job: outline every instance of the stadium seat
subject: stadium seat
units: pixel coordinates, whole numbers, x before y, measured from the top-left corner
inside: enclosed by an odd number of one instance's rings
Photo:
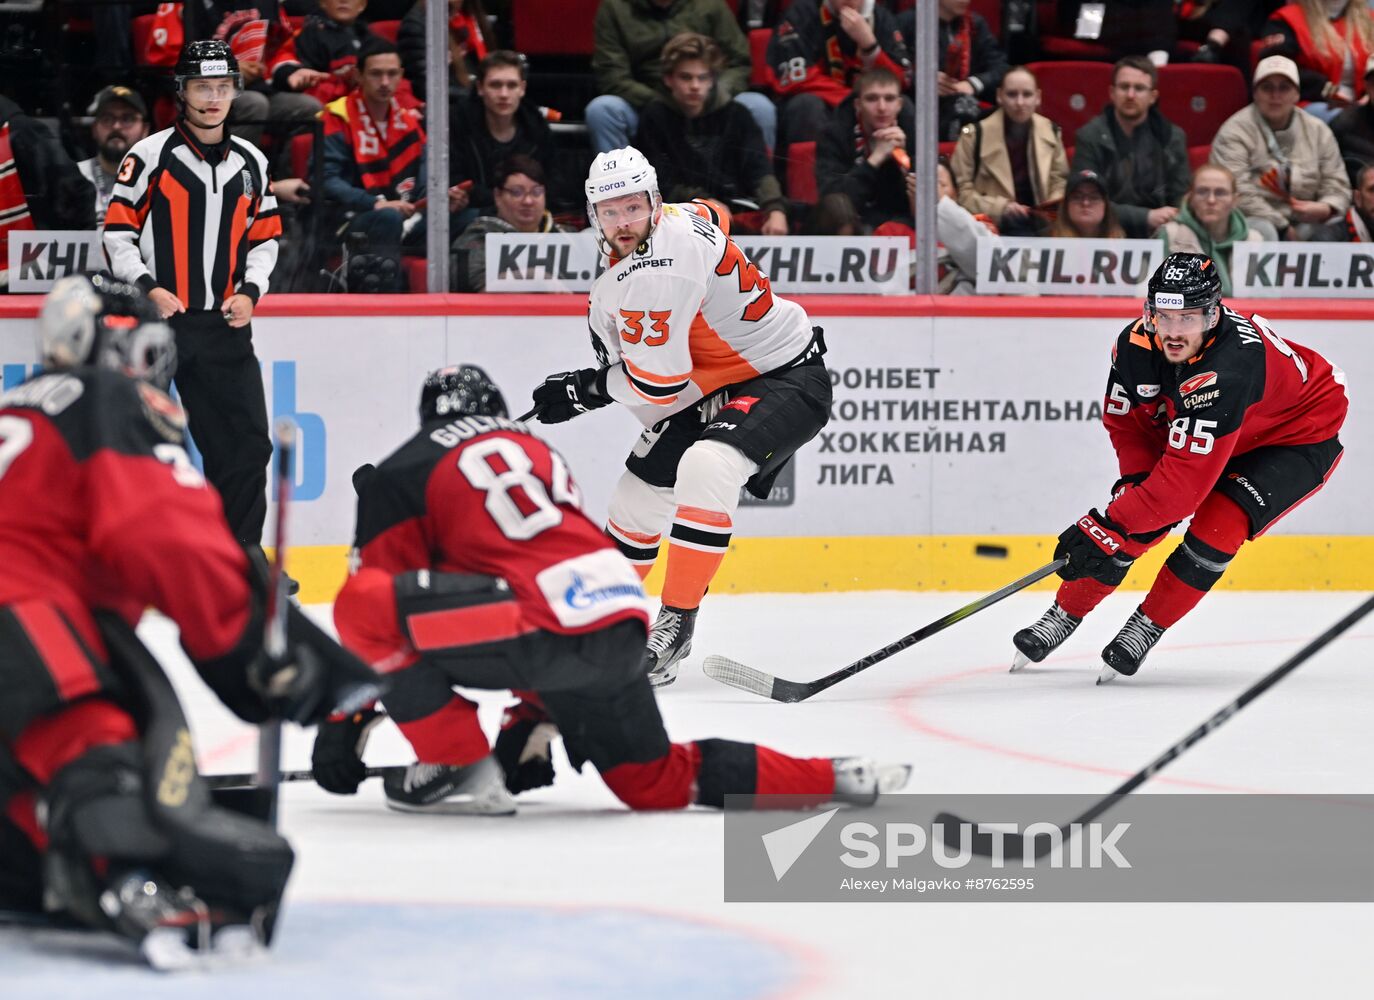
[[[1058,34],[1060,29],[1056,3],[1052,0],[1041,0],[1037,4],[1037,16],[1040,46],[1043,55],[1049,59],[1099,61],[1114,62],[1113,53],[1104,45]]]
[[[1211,144],[1190,146],[1188,152],[1190,172],[1194,172],[1210,159]]]
[[[1057,123],[1061,128],[1065,146],[1072,145],[1077,131],[1108,104],[1112,68],[1110,63],[1075,61],[1058,62],[1036,62],[1027,66],[1038,78],[1042,94],[1042,101],[1039,113]]]
[[[406,277],[409,291],[422,293],[427,291],[427,258],[422,256],[402,256],[401,261],[403,270]]]
[[[1001,28],[1002,0],[972,0],[970,11],[980,15],[985,19],[992,34],[1001,42]]]
[[[512,15],[514,48],[527,56],[568,55],[590,56],[594,48],[594,19],[600,0],[521,0],[513,5]]]
[[[767,48],[773,33],[771,29],[762,28],[749,31],[748,38],[751,56],[751,74],[749,80],[750,87],[774,89],[774,75],[767,61]]]
[[[394,44],[397,38],[401,20],[381,20],[372,22],[367,26],[371,32]]]
[[[1159,68],[1159,108],[1164,117],[1184,130],[1190,147],[1209,144],[1223,123],[1233,114],[1250,103],[1250,95],[1243,75],[1233,66],[1217,64],[1172,63]]]
[[[293,178],[310,178],[310,160],[314,145],[314,132],[304,132],[291,137],[289,144],[289,160]]]
[[[816,142],[794,142],[787,149],[787,168],[786,175],[788,196],[793,200],[809,205],[814,205],[818,200],[818,192],[815,172],[816,164]]]

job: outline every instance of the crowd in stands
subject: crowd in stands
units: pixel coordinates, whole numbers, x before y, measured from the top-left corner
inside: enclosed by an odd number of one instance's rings
[[[593,153],[633,143],[656,165],[665,201],[711,198],[730,209],[737,233],[902,235],[910,238],[918,177],[937,177],[942,291],[971,291],[977,240],[987,236],[1161,239],[1169,250],[1202,250],[1217,259],[1229,293],[1232,246],[1255,240],[1370,241],[1374,226],[1374,24],[1369,0],[1109,0],[1095,4],[1017,0],[932,0],[938,7],[938,171],[912,168],[915,0],[425,0],[199,0],[186,4],[102,4],[63,30],[91,35],[85,63],[63,72],[60,100],[25,87],[0,98],[0,238],[7,228],[99,228],[123,155],[138,139],[175,121],[169,69],[183,43],[213,37],[231,43],[244,85],[230,117],[234,133],[266,150],[287,224],[278,290],[399,290],[420,285],[425,250],[426,180],[426,3],[448,2],[450,285],[457,292],[483,289],[486,233],[571,231],[587,226],[580,182]]]

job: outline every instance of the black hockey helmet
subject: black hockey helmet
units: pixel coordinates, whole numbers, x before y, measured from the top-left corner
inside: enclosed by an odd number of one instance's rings
[[[1211,328],[1218,313],[1221,297],[1221,281],[1218,268],[1210,258],[1202,253],[1170,253],[1154,272],[1148,284],[1145,314],[1147,322],[1153,327],[1153,317],[1157,309],[1203,309],[1205,328]]]
[[[472,365],[458,365],[431,371],[426,378],[422,390],[419,408],[421,422],[450,419],[466,415],[509,416],[502,392],[482,368]]]
[[[38,320],[39,352],[45,368],[57,370],[86,366],[102,367],[123,372],[167,390],[175,370],[175,337],[153,306],[136,287],[99,274],[92,276],[76,275],[58,279],[44,301]]]
[[[190,79],[231,77],[237,89],[243,89],[237,61],[229,44],[221,39],[191,41],[184,45],[174,70],[175,86],[178,95],[183,92],[185,83]]]

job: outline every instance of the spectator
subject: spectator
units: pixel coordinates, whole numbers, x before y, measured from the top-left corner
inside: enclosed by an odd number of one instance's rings
[[[114,85],[103,88],[97,95],[87,111],[95,117],[90,132],[98,154],[76,164],[82,175],[95,187],[95,228],[102,228],[120,164],[130,147],[149,133],[149,122],[146,104],[137,92],[125,86]]]
[[[754,117],[770,150],[776,142],[777,112],[770,97],[747,90],[752,65],[748,43],[725,0],[602,0],[595,16],[595,46],[591,65],[601,94],[588,103],[585,120],[596,152],[626,147],[638,131],[639,116],[650,103],[666,98],[660,55],[667,40],[683,32],[695,32],[714,39],[725,53],[726,65],[716,84],[725,97],[743,104]]]
[[[540,111],[526,100],[526,64],[523,56],[508,50],[497,50],[486,57],[479,66],[475,90],[460,106],[461,117],[453,123],[451,179],[471,182],[470,204],[486,213],[494,205],[493,178],[503,161],[517,154],[530,157],[549,168],[555,163],[552,131]],[[475,214],[463,222],[471,222]]]
[[[1279,8],[1265,25],[1263,56],[1282,55],[1291,58],[1298,66],[1300,99],[1306,103],[1305,111],[1329,123],[1344,108],[1361,101],[1365,94],[1364,78],[1361,72],[1374,50],[1374,21],[1365,0],[1302,0]]]
[[[939,136],[942,141],[955,141],[962,126],[982,117],[980,99],[993,97],[1008,67],[1007,57],[982,16],[968,11],[972,0],[938,0],[940,70],[938,75],[939,99]],[[915,8],[911,7],[898,16],[897,22],[903,38],[909,41],[915,37]]]
[[[939,198],[937,205],[937,293],[942,294],[975,294],[976,286],[978,240],[999,234],[995,225],[987,215],[972,215],[958,203],[958,190],[947,161],[942,156],[937,165],[937,187]],[[906,174],[909,202],[914,217],[916,178],[912,171]]]
[[[909,103],[904,103],[900,78],[886,67],[877,66],[858,75],[852,99],[837,107],[834,118],[817,145],[816,176],[820,195],[841,194],[849,198],[868,232],[894,220],[908,226],[913,221],[902,158],[909,167],[913,149],[914,113]]]
[[[305,92],[327,75],[295,66],[284,72],[273,68],[293,58],[293,33],[284,8],[275,0],[198,0],[181,8],[186,41],[217,39],[229,43],[237,59],[243,86],[234,102],[230,118],[233,133],[248,142],[260,144],[266,126],[289,130],[292,123],[312,121],[321,109],[321,102]]]
[[[1313,242],[1351,242],[1374,243],[1374,171],[1374,165],[1364,165],[1356,171],[1351,208],[1342,216],[1331,221],[1317,230],[1312,236]]]
[[[997,92],[999,109],[987,118],[963,127],[950,164],[959,189],[960,202],[971,214],[985,214],[994,219],[1003,235],[1026,236],[1041,235],[1047,221],[1046,214],[1062,200],[1069,169],[1058,125],[1037,113],[1041,96],[1036,77],[1024,66],[1008,70]]]
[[[1230,296],[1233,285],[1231,275],[1232,251],[1234,244],[1241,242],[1261,242],[1265,236],[1250,226],[1244,214],[1236,207],[1237,195],[1236,179],[1229,170],[1216,164],[1204,164],[1196,171],[1186,199],[1178,218],[1162,226],[1156,235],[1164,240],[1165,253],[1186,252],[1206,254],[1216,263],[1224,296]]]
[[[39,230],[89,230],[95,228],[95,198],[92,185],[68,156],[54,134],[40,122],[24,113],[17,103],[0,94],[0,130],[6,130],[20,191],[26,207],[11,202],[0,203],[0,230],[15,228],[15,217],[25,213],[31,218],[32,228]]]
[[[1110,105],[1076,132],[1073,170],[1090,170],[1104,179],[1113,208],[1128,236],[1145,239],[1178,214],[1178,206],[1190,183],[1186,136],[1181,128],[1167,121],[1156,107],[1158,74],[1154,65],[1144,56],[1128,56],[1115,64],[1109,92]]]
[[[489,48],[485,34],[488,22],[481,0],[447,0],[449,15],[449,43],[450,93],[465,94],[470,91],[482,61],[487,57]],[[425,0],[417,0],[402,20],[397,39],[405,73],[417,98],[424,101],[426,84]]]
[[[658,181],[666,202],[685,202],[701,196],[729,203],[748,198],[764,214],[761,231],[765,235],[786,235],[789,231],[785,199],[757,124],[742,106],[725,98],[715,84],[724,65],[724,55],[713,40],[697,33],[682,33],[666,43],[661,57],[668,100],[651,104],[641,116],[637,147],[651,163],[658,164]]]
[[[319,12],[308,16],[289,49],[280,53],[272,65],[272,79],[279,89],[298,88],[324,105],[353,92],[359,84],[358,56],[363,45],[377,38],[358,19],[367,6],[367,0],[319,0]],[[409,82],[402,77],[401,88],[395,96],[403,107],[415,107],[418,103],[411,92]]]
[[[453,243],[454,288],[459,291],[481,292],[485,290],[486,274],[485,240],[486,234],[511,232],[528,233],[570,232],[570,227],[556,224],[547,208],[547,186],[545,169],[541,163],[526,155],[516,154],[499,166],[493,176],[496,214],[477,217]]]
[[[1254,73],[1253,102],[1230,117],[1219,130],[1212,145],[1211,161],[1228,168],[1237,180],[1237,205],[1253,226],[1270,239],[1307,239],[1315,228],[1344,213],[1350,206],[1350,185],[1337,142],[1328,125],[1298,108],[1300,78],[1296,64],[1285,56],[1270,56],[1260,61]]]
[[[1185,36],[1203,42],[1191,61],[1209,63],[1227,62],[1245,71],[1249,69],[1251,41],[1261,36],[1263,27],[1274,10],[1283,5],[1281,0],[1217,0],[1204,4],[1193,4],[1190,13],[1185,14],[1181,27]]]
[[[419,214],[425,182],[424,155],[425,135],[418,110],[402,107],[396,96],[404,73],[396,45],[375,37],[358,54],[361,83],[357,89],[326,106],[323,172],[324,194],[346,243],[364,242],[370,253],[399,260],[401,246],[423,245],[423,214]],[[467,206],[466,192],[456,185],[448,190],[449,212],[458,212]]]
[[[1059,238],[1125,239],[1125,232],[1110,201],[1105,181],[1092,170],[1076,170],[1069,179],[1063,203],[1048,236]]]
[[[1369,100],[1365,100],[1344,109],[1330,124],[1352,179],[1357,171],[1365,164],[1374,164],[1374,105]],[[1367,94],[1374,79],[1374,55],[1365,62],[1364,79]]]
[[[874,5],[873,0],[796,0],[787,8],[768,45],[767,60],[775,75],[777,91],[781,99],[781,129],[784,147],[794,142],[817,141],[830,122],[830,110],[850,97],[858,73],[881,66],[897,77],[903,90],[910,84],[908,51],[892,14],[886,7]]]

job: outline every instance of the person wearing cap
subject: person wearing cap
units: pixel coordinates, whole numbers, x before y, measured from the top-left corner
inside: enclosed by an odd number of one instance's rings
[[[1160,228],[1155,235],[1164,240],[1166,253],[1180,252],[1204,254],[1212,259],[1217,268],[1223,295],[1230,295],[1232,290],[1231,263],[1234,244],[1241,242],[1259,242],[1264,240],[1263,234],[1252,226],[1242,212],[1236,207],[1237,191],[1235,176],[1224,167],[1214,163],[1200,165],[1195,174],[1182,209],[1177,217]]]
[[[1298,108],[1300,80],[1297,65],[1285,56],[1268,56],[1257,65],[1254,76],[1253,102],[1230,117],[1220,128],[1212,144],[1211,161],[1229,169],[1237,180],[1237,206],[1255,228],[1269,236],[1266,225],[1285,240],[1309,239],[1316,228],[1345,212],[1350,205],[1351,187],[1338,145],[1328,124]]]
[[[1374,20],[1364,0],[1302,0],[1279,7],[1265,24],[1261,57],[1280,55],[1290,57],[1298,68],[1300,97],[1309,113],[1328,123],[1344,108],[1362,100],[1366,93],[1362,70],[1374,49]]]
[[[1128,236],[1147,239],[1159,226],[1173,219],[1188,185],[1189,173],[1186,134],[1163,116],[1158,109],[1158,70],[1148,58],[1137,55],[1124,57],[1114,65],[1109,90],[1110,105],[1076,132],[1072,169],[1093,171],[1104,180],[1110,200]]]
[[[1368,100],[1346,108],[1330,123],[1353,183],[1359,170],[1366,164],[1374,164],[1374,105]],[[1374,55],[1371,55],[1364,67],[1364,80],[1366,89],[1374,88]]]
[[[1125,239],[1125,233],[1110,201],[1105,181],[1095,171],[1079,170],[1070,175],[1063,203],[1048,236],[1056,238]]]
[[[131,88],[120,85],[110,85],[98,92],[87,112],[94,117],[90,131],[97,154],[77,164],[79,171],[94,185],[95,227],[102,228],[120,164],[130,148],[148,134],[149,118],[146,104],[141,96]]]

